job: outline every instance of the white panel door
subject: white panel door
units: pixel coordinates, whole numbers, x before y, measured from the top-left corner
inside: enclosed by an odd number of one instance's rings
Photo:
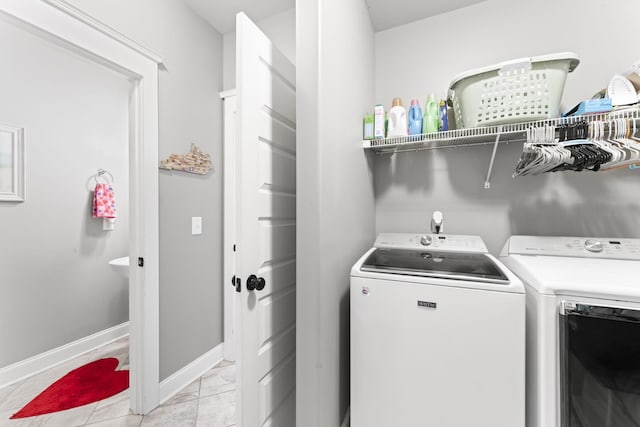
[[[238,424],[244,427],[272,426],[277,427],[295,427],[295,416],[296,256],[296,117],[295,68],[246,15],[240,13],[237,17],[236,75],[238,108],[238,184],[237,261],[238,275],[242,281],[239,338],[240,344],[239,355]]]

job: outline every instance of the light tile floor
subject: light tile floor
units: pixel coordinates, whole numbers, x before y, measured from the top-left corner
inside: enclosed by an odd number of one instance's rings
[[[174,426],[185,427],[224,427],[235,426],[235,365],[231,362],[223,361],[150,413],[144,416],[131,414],[129,408],[129,389],[99,402],[61,412],[28,418],[13,420],[8,419],[43,390],[71,370],[91,361],[106,357],[115,357],[120,361],[118,369],[127,369],[129,365],[129,347],[128,338],[123,338],[21,381],[0,389],[0,427],[78,427],[82,426],[103,427],[148,427],[155,426],[170,427]]]

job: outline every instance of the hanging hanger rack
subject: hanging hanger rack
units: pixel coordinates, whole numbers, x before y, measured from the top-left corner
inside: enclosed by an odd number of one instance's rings
[[[640,139],[636,137],[637,117],[629,118],[609,117],[604,120],[581,121],[569,124],[563,124],[551,126],[537,126],[529,128],[527,135],[527,142],[523,146],[523,153],[517,165],[513,176],[536,175],[546,172],[554,172],[568,170],[580,171],[584,170],[599,171],[605,171],[624,168],[637,169],[640,162]],[[564,158],[567,153],[569,158]]]

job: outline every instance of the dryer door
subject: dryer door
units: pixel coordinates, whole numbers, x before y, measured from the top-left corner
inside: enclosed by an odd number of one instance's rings
[[[626,426],[633,427],[640,426],[640,310],[633,308],[611,307],[582,303],[562,301],[560,317],[561,397],[562,427],[585,427],[589,426],[612,427]]]

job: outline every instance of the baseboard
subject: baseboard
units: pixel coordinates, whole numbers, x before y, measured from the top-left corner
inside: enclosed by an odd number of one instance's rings
[[[223,360],[224,350],[224,344],[223,342],[167,378],[160,382],[159,388],[160,404],[165,402],[188,385],[201,376],[218,363]]]
[[[112,327],[64,345],[7,366],[0,369],[0,388],[36,374],[101,346],[125,336],[129,334],[129,321],[113,327]]]
[[[349,407],[342,422],[341,427],[350,427],[350,407]]]

